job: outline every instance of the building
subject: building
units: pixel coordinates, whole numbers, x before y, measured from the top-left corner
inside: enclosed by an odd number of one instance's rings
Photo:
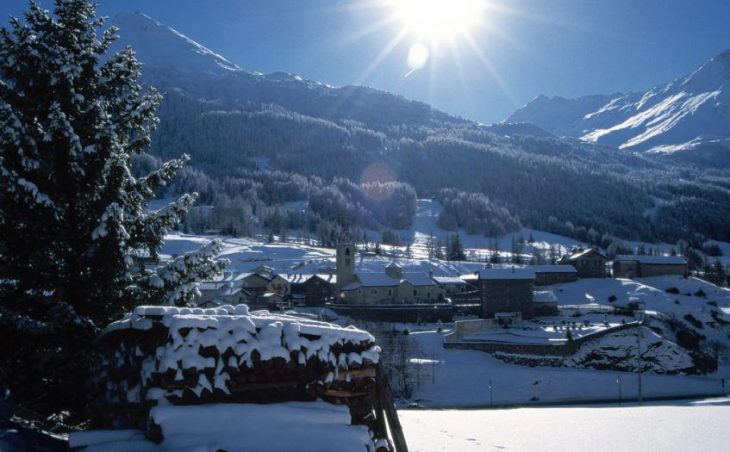
[[[336,254],[336,266],[337,288],[343,288],[355,282],[355,255],[356,249],[354,245],[350,244],[337,245]]]
[[[235,280],[237,285],[246,289],[253,294],[260,294],[266,292],[271,279],[271,277],[265,274],[255,273],[242,273],[236,276]]]
[[[571,265],[539,265],[530,267],[534,270],[536,276],[535,285],[539,286],[571,282],[578,280],[578,273],[575,267]]]
[[[308,306],[323,306],[326,300],[334,296],[336,288],[336,276],[331,274],[316,274],[311,276],[301,284],[302,291],[301,293],[304,297],[304,303]]]
[[[445,298],[445,292],[429,274],[420,272],[404,273],[399,270],[396,277],[392,276],[394,271],[391,267],[389,275],[387,268],[385,273],[370,273],[362,272],[355,274],[355,281],[346,286],[339,289],[339,301],[344,303],[366,305],[399,304],[412,304],[442,302]]]
[[[578,278],[602,278],[606,277],[606,267],[607,259],[605,255],[596,249],[577,250],[569,255],[563,256],[558,262],[559,265],[572,265],[577,271]]]
[[[292,293],[290,281],[283,275],[276,274],[271,277],[266,287],[266,293],[273,293],[277,295],[283,299],[285,299]]]
[[[494,318],[496,313],[519,312],[523,318],[528,319],[534,317],[533,291],[535,280],[535,272],[530,268],[488,268],[476,272],[477,279],[481,292],[482,318]]]
[[[616,278],[629,278],[647,277],[665,275],[677,275],[686,276],[688,273],[687,260],[680,256],[661,256],[639,255],[619,255],[614,258],[613,263],[613,276]]]

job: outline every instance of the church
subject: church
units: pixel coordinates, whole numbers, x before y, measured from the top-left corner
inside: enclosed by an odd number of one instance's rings
[[[344,244],[337,247],[336,265],[337,279],[337,302],[355,305],[382,305],[427,304],[445,302],[446,290],[439,285],[430,272],[403,272],[402,268],[395,262],[388,265],[382,273],[372,272],[355,272],[355,257],[356,249],[354,245]]]

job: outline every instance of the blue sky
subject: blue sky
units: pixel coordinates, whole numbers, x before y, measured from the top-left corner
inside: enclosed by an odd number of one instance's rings
[[[404,26],[397,20],[373,30],[374,25],[393,13],[384,0],[153,0],[100,0],[100,13],[111,16],[120,11],[141,11],[191,37],[244,68],[264,72],[284,71],[336,85],[363,84],[429,103],[449,113],[484,122],[497,122],[539,94],[573,97],[581,95],[645,89],[687,73],[730,46],[730,0],[490,0],[493,7],[484,13],[485,26],[475,27],[470,34],[481,56],[463,39],[456,37],[453,50],[432,51],[425,66],[406,77],[408,52],[417,39],[410,35],[401,40],[378,64],[372,64]],[[0,13],[3,25],[9,15],[20,15],[27,3],[20,0],[1,0]]]

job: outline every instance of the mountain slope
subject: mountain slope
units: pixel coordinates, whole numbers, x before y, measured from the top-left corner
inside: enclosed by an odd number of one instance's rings
[[[469,229],[472,234],[514,230],[521,225],[606,245],[612,236],[631,239],[674,241],[696,235],[730,240],[725,226],[730,220],[730,184],[721,173],[703,181],[699,170],[679,168],[653,157],[617,152],[610,146],[554,136],[542,129],[524,123],[485,126],[440,112],[429,105],[370,88],[353,86],[337,87],[285,73],[263,74],[243,70],[215,52],[142,14],[118,16],[120,45],[132,44],[144,66],[144,82],[158,87],[166,95],[160,110],[160,125],[152,140],[151,154],[165,158],[188,152],[194,169],[185,170],[174,189],[200,192],[202,203],[219,206],[220,219],[201,211],[198,227],[229,228],[254,211],[264,229],[277,232],[287,223],[290,229],[308,228],[309,232],[386,227],[402,229],[411,225],[415,197],[440,197],[445,188],[455,189],[454,199],[459,199],[445,224]],[[293,217],[281,208],[282,203],[303,202],[320,207]],[[598,98],[584,101],[592,110],[606,99]],[[657,198],[662,200],[653,217],[642,214],[655,206]],[[695,205],[702,206],[703,215],[694,217]],[[244,232],[256,226],[247,223]]]
[[[295,112],[335,120],[348,119],[367,122],[372,126],[396,124],[429,125],[438,122],[466,123],[466,121],[449,116],[421,102],[411,101],[399,96],[370,88],[353,86],[338,87],[305,79],[296,75],[280,72],[269,74],[245,71],[199,43],[141,13],[119,14],[111,22],[120,29],[120,38],[116,46],[131,45],[145,66],[143,77],[149,83],[165,91],[180,88],[192,95],[221,100],[227,103],[248,102],[277,104]]]
[[[608,96],[589,96],[571,100],[540,96],[510,116],[507,121],[531,122],[557,134],[578,137],[585,141],[609,145],[623,149],[664,153],[683,151],[701,148],[704,143],[722,147],[730,137],[730,49],[715,57],[690,74],[642,93],[617,94]]]

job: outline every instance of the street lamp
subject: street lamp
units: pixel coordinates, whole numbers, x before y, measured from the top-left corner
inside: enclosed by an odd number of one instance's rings
[[[638,400],[639,406],[643,404],[642,377],[642,359],[641,342],[643,338],[644,311],[640,311],[641,315],[639,322],[637,336],[637,358],[638,366],[637,370],[638,382]]]

